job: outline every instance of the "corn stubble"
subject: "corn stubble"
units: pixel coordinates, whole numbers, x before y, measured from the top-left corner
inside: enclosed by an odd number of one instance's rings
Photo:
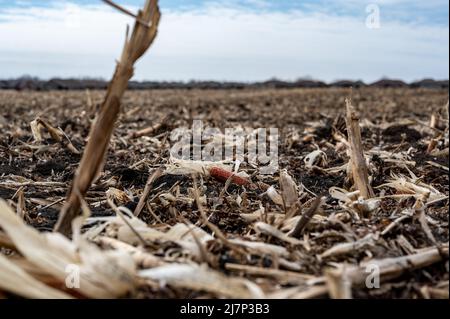
[[[30,130],[16,133],[22,138],[12,142],[8,150],[0,144],[1,161],[9,155],[32,169],[1,173],[0,194],[7,202],[0,201],[0,292],[31,298],[150,298],[154,297],[181,298],[196,296],[200,298],[348,298],[375,297],[448,298],[448,176],[443,174],[447,158],[422,157],[431,139],[436,139],[436,133],[442,136],[433,151],[441,153],[448,149],[448,121],[438,110],[447,103],[447,92],[385,91],[367,89],[354,92],[354,115],[349,128],[345,120],[347,91],[307,90],[243,92],[234,92],[242,103],[255,105],[259,112],[270,114],[282,123],[286,121],[282,112],[271,113],[272,106],[266,101],[282,97],[288,100],[289,116],[295,118],[296,128],[283,130],[282,143],[293,147],[280,155],[283,169],[277,174],[263,177],[257,169],[244,163],[183,160],[170,157],[165,151],[170,146],[165,137],[169,128],[154,122],[153,117],[164,119],[168,102],[204,113],[204,102],[215,108],[215,101],[232,100],[228,91],[132,92],[126,118],[111,139],[115,159],[80,201],[82,215],[72,220],[72,240],[58,232],[38,232],[54,225],[55,220],[47,214],[47,209],[57,212],[68,186],[66,177],[75,172],[69,161],[77,159],[66,143],[69,137],[77,147],[82,144],[84,133],[89,127],[82,114],[85,105],[75,106],[69,114],[84,125],[75,129],[63,127],[64,109],[56,108],[34,122],[13,108],[12,124],[5,127],[9,132],[33,122]],[[44,93],[28,92],[0,92],[4,96],[13,95],[18,106],[38,97],[71,97],[74,104],[85,96],[85,92]],[[352,172],[352,156],[366,163],[368,184],[374,193],[373,197],[364,198]],[[416,123],[415,113],[424,103],[414,98],[423,95],[436,110],[435,128]],[[380,289],[366,289],[367,269],[379,268]],[[401,130],[422,136],[412,148],[397,131],[399,123],[407,123]],[[382,121],[373,116],[373,109],[386,110],[386,101],[398,101],[398,107],[391,109]],[[314,122],[309,122],[320,98],[320,109],[329,114]],[[219,108],[224,119],[234,122],[235,116],[228,110],[239,107],[230,103],[229,108]],[[54,158],[66,158],[63,172],[55,173]],[[148,171],[148,178],[125,179],[129,171],[144,175]],[[141,131],[146,126],[149,136],[135,137],[133,133]],[[331,130],[326,130],[333,111],[337,112]],[[79,280],[72,281],[66,270],[75,270]],[[102,98],[102,92],[92,92],[93,100]],[[186,120],[181,113],[172,117],[174,121]],[[211,124],[215,119],[213,112],[204,119]],[[370,107],[361,107],[361,101],[371,100]],[[38,168],[46,160],[50,163],[44,171]],[[334,104],[340,99],[343,107],[336,109]],[[311,110],[303,104],[311,99]],[[125,172],[115,170],[119,165]],[[79,283],[81,289],[73,289]]]
[[[131,36],[128,38],[128,29],[126,39],[121,58],[117,64],[115,72],[109,85],[105,99],[90,130],[89,139],[78,169],[76,172],[74,180],[66,202],[61,211],[59,219],[55,227],[55,231],[61,232],[62,234],[69,235],[71,231],[71,221],[79,214],[80,208],[80,201],[103,168],[108,145],[116,122],[120,111],[120,106],[122,97],[134,72],[134,64],[147,50],[153,42],[157,34],[157,30],[160,18],[160,12],[157,0],[147,0],[143,9],[138,13]],[[112,4],[111,0],[106,2]]]
[[[120,104],[135,62],[154,41],[160,16],[156,1],[147,1],[143,11],[136,15],[108,0],[103,1],[136,19],[133,33],[127,37],[124,50],[94,124],[90,125],[85,114],[92,114],[96,100],[101,101],[104,92],[22,92],[0,91],[0,108],[6,109],[5,120],[0,114],[0,127],[6,136],[0,140],[0,197],[8,200],[0,200],[0,296],[18,296],[30,298],[318,298],[448,298],[448,109],[448,91],[386,90],[364,88],[353,91],[353,102],[343,100],[349,90],[312,89],[233,91],[189,91],[163,90],[133,92],[127,97],[123,120],[115,135],[112,131],[121,109]],[[168,153],[171,126],[188,125],[195,115],[202,115],[206,123],[222,127],[236,125],[272,127],[275,123],[281,130],[280,173],[264,175],[252,165],[230,161],[211,162],[172,158]],[[378,268],[380,289],[367,289],[367,269]],[[109,164],[99,179],[110,139],[115,162]],[[90,127],[89,140],[76,173],[72,164],[78,164],[78,152]],[[56,222],[51,213],[62,210],[55,232],[49,232]],[[68,129],[63,123],[67,117],[78,123]],[[67,99],[68,108],[60,108],[61,99]],[[33,105],[31,111],[21,105]],[[87,98],[86,106],[78,102]]]

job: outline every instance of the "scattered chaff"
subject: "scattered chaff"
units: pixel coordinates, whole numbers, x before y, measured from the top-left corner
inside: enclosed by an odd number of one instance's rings
[[[253,225],[256,231],[266,235],[275,237],[276,238],[286,242],[293,245],[304,245],[304,242],[295,238],[289,236],[273,226],[262,222],[257,222]]]
[[[292,178],[287,172],[286,170],[282,170],[280,173],[279,183],[285,211],[288,217],[295,214],[297,209],[299,205],[299,193],[297,185]]]
[[[152,126],[148,127],[132,133],[131,137],[134,138],[136,138],[144,136],[149,135],[159,130],[164,126],[168,124],[167,123],[168,117],[167,116],[165,117],[157,123]]]
[[[282,197],[273,186],[270,186],[266,191],[264,194],[265,194],[276,204],[280,206],[283,206],[284,202]]]
[[[16,211],[18,216],[22,219],[24,219],[26,214],[25,199],[23,186],[22,188],[21,186],[17,192],[17,206]]]
[[[379,238],[379,234],[369,234],[364,237],[354,242],[344,243],[338,244],[327,250],[320,255],[321,258],[325,258],[349,253],[354,252],[359,250],[370,246],[374,246]]]
[[[392,174],[392,178],[386,183],[379,186],[379,188],[384,187],[389,187],[395,189],[399,195],[403,195],[405,197],[410,197],[423,198],[424,196],[427,198],[427,202],[443,199],[447,197],[434,187],[425,183],[415,176],[410,177],[399,175]]]
[[[67,284],[67,268],[77,272],[79,281],[68,287],[73,289],[77,293],[92,298],[109,298],[118,297],[133,289],[135,284],[134,278],[135,274],[134,264],[129,256],[119,251],[101,251],[93,245],[81,240],[76,243],[70,241],[60,234],[56,233],[41,234],[32,228],[24,224],[22,220],[9,208],[5,202],[0,201],[0,224],[17,249],[24,257],[28,261],[34,265],[35,269],[55,278],[61,284]]]
[[[383,236],[387,234],[391,231],[397,226],[399,225],[405,220],[412,217],[414,215],[411,213],[406,213],[396,219],[385,228],[381,233]]]
[[[234,264],[229,263],[225,264],[225,268],[232,271],[237,271],[246,273],[246,274],[262,276],[267,276],[277,278],[289,283],[295,284],[304,283],[313,279],[317,281],[316,277],[312,275],[302,274],[297,272],[293,272],[267,268],[255,267],[244,265]]]
[[[369,215],[374,212],[379,208],[380,203],[380,199],[376,198],[364,199],[361,197],[359,197],[359,191],[353,192],[347,192],[346,190],[336,187],[331,187],[329,190],[330,195],[335,199],[339,200],[339,203],[343,208],[351,210],[360,215],[364,216]]]
[[[319,166],[326,166],[326,162],[327,158],[326,154],[322,151],[320,150],[316,150],[306,155],[304,159],[306,169],[307,168],[312,168],[312,167],[320,163],[323,164]]]
[[[118,240],[109,237],[99,236],[95,238],[95,242],[102,247],[112,249],[128,252],[132,257],[137,266],[141,268],[151,268],[161,266],[166,263],[160,258],[152,254],[146,252],[142,249],[138,248]]]
[[[327,272],[328,282],[331,295],[336,298],[351,298],[351,287],[365,285],[368,278],[367,267],[369,266],[373,269],[377,269],[377,272],[380,276],[380,281],[393,279],[401,276],[404,272],[422,268],[433,264],[440,261],[444,258],[448,258],[448,245],[439,248],[433,247],[426,248],[415,254],[406,256],[365,261],[360,266],[340,264],[331,269]]]
[[[361,115],[361,135],[370,181],[376,191],[376,197],[365,199],[346,177],[350,146],[346,136],[345,114],[335,103],[347,94],[347,90],[160,90],[127,92],[123,101],[123,112],[111,137],[108,161],[96,180],[80,200],[84,216],[73,220],[73,241],[50,232],[67,194],[79,157],[60,146],[45,127],[41,126],[41,142],[34,142],[27,127],[36,114],[45,114],[45,122],[59,125],[77,147],[84,147],[94,113],[106,94],[102,91],[32,92],[0,91],[2,137],[0,145],[0,196],[6,199],[20,225],[44,232],[26,237],[22,228],[0,228],[0,266],[0,297],[17,296],[43,298],[124,298],[231,298],[244,297],[297,298],[347,298],[351,297],[394,298],[448,298],[448,178],[445,168],[448,162],[448,126],[442,104],[448,100],[448,91],[384,90],[363,88],[353,96]],[[258,164],[247,159],[211,162],[171,159],[169,137],[171,128],[191,125],[192,118],[201,118],[207,126],[220,127],[261,125],[267,127],[277,124],[280,130],[279,174],[263,175]],[[401,269],[391,280],[384,267],[379,289],[367,289],[362,278],[371,262],[400,257]],[[423,252],[435,247],[442,256],[432,267],[408,268],[407,263],[411,257]],[[81,285],[89,282],[92,288],[68,289],[63,276],[68,263],[81,268]],[[232,141],[222,133],[206,139],[231,145]],[[123,275],[131,281],[121,281],[112,288],[106,285]],[[143,127],[148,133],[138,138],[129,138]],[[427,114],[435,114],[432,124],[425,113],[416,121],[424,106]],[[154,279],[139,274],[158,269]],[[426,152],[431,139],[437,139],[431,154]],[[354,266],[359,270],[361,281],[352,277]],[[138,216],[134,215],[138,201],[144,203]],[[344,266],[334,277],[327,272],[328,267],[337,270]],[[151,177],[156,170],[162,172],[158,178]],[[388,268],[396,268],[396,258]],[[196,174],[196,184],[190,177]],[[315,209],[319,197],[321,205]]]
[[[291,236],[295,238],[299,238],[307,224],[309,223],[312,218],[318,211],[319,210],[323,200],[323,196],[319,196],[321,197],[316,198],[309,209],[302,215],[295,227],[289,234]]]
[[[151,190],[153,184],[155,180],[159,178],[162,174],[163,173],[162,169],[157,169],[151,173],[147,181],[142,195],[140,198],[135,210],[134,211],[134,215],[138,217],[144,207],[145,204],[148,196]]]
[[[173,264],[140,271],[139,275],[144,278],[147,278],[165,283],[175,287],[187,288],[196,291],[207,291],[215,294],[219,297],[223,297],[243,299],[254,298],[264,298],[264,293],[252,283],[243,279],[240,279],[227,277],[220,273],[207,268],[206,265]]]
[[[414,205],[415,215],[419,222],[423,230],[431,243],[436,245],[438,244],[428,224],[425,213],[426,207],[421,199],[417,199],[415,204]]]
[[[50,135],[52,139],[59,143],[62,143],[70,151],[75,154],[81,154],[74,146],[70,140],[64,132],[59,128],[55,128],[42,118],[38,117],[30,123],[31,128],[33,136],[36,142],[40,143],[43,141],[42,130],[46,129]]]
[[[70,299],[71,296],[58,290],[50,287],[44,284],[26,272],[21,268],[5,257],[0,253],[0,288],[5,291],[8,291],[27,298],[48,299]]]

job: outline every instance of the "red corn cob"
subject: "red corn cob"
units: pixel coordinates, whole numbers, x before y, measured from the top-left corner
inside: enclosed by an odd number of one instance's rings
[[[231,177],[231,182],[234,184],[244,186],[250,184],[249,180],[245,178],[235,175],[231,172],[219,167],[213,167],[209,169],[209,171],[210,175],[216,179],[220,181],[225,182]]]

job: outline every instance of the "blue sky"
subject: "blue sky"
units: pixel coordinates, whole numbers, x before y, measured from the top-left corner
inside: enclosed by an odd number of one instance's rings
[[[448,25],[449,10],[448,1],[436,0],[421,1],[409,0],[307,0],[224,0],[161,0],[160,3],[162,10],[189,10],[213,4],[220,4],[224,6],[240,6],[252,9],[256,11],[279,11],[284,12],[292,10],[304,10],[308,11],[317,10],[333,13],[339,15],[354,15],[352,16],[364,15],[364,10],[367,4],[374,3],[386,8],[385,17],[392,20],[398,20],[407,22],[441,24]],[[48,6],[57,1],[51,0],[0,0],[0,7],[29,6]],[[123,5],[136,6],[140,6],[146,1],[142,0],[125,0],[116,2]],[[73,0],[69,2],[81,5],[87,5],[98,4],[101,0]]]
[[[225,80],[256,81],[275,77],[288,80],[308,76],[328,81],[345,78],[360,79],[371,81],[386,76],[410,81],[425,77],[448,78],[449,34],[449,1],[437,0],[420,1],[414,0],[218,0],[209,1],[195,0],[159,0],[163,15],[158,38],[148,54],[138,64],[135,78],[153,80]],[[126,24],[133,21],[98,1],[88,0],[41,1],[37,0],[0,0],[0,78],[17,77],[25,74],[46,78],[57,77],[98,77],[109,78],[114,68],[114,60],[119,56]],[[380,28],[367,28],[366,21],[369,14],[366,10],[369,4],[375,4],[379,10]],[[144,0],[117,0],[134,11]]]

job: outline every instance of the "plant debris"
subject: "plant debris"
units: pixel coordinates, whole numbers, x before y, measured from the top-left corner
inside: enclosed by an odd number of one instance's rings
[[[103,170],[85,196],[82,215],[74,220],[72,240],[51,231],[64,201],[81,156],[51,137],[38,140],[29,123],[45,113],[47,122],[64,129],[64,140],[70,140],[77,149],[84,149],[91,120],[87,119],[84,92],[0,92],[5,122],[0,145],[0,193],[3,200],[0,211],[0,277],[0,290],[7,294],[40,298],[120,297],[139,298],[261,298],[348,298],[448,298],[448,155],[448,125],[439,128],[438,134],[428,126],[429,114],[439,114],[448,99],[447,91],[361,88],[353,91],[352,103],[359,113],[362,147],[373,197],[365,199],[353,185],[345,120],[347,90],[318,89],[233,91],[138,91],[125,94],[123,113],[132,115],[122,115],[113,134]],[[272,175],[261,175],[248,163],[206,162],[171,158],[167,136],[174,127],[190,125],[192,117],[201,116],[205,123],[223,128],[234,126],[280,126],[279,172]],[[407,137],[393,140],[388,129],[395,122],[409,123],[407,127],[420,133],[421,138],[409,142]],[[380,266],[381,289],[370,289],[365,286],[366,265]],[[80,271],[80,289],[66,288],[67,271],[76,265]],[[141,136],[133,133],[158,124],[171,111],[170,123]],[[433,150],[443,155],[434,156],[426,152],[431,139],[438,139]],[[90,96],[96,102],[103,100],[104,91],[91,91]],[[240,104],[250,106],[256,112],[248,113]],[[57,107],[62,101],[71,106],[65,109]]]
[[[148,48],[155,38],[160,15],[156,0],[149,0],[137,15],[109,0],[107,4],[136,19],[132,34],[127,33],[123,53],[107,91],[65,92],[0,91],[0,263],[0,295],[8,297],[49,298],[436,298],[448,298],[449,266],[448,256],[449,154],[448,91],[438,88],[411,88],[402,83],[381,82],[371,87],[358,86],[351,94],[344,88],[301,88],[279,89],[247,87],[227,90],[156,90],[125,92],[136,61]],[[265,142],[277,142],[277,168],[268,175],[262,172],[260,159],[249,152],[226,160],[201,161],[195,156],[179,159],[172,152],[173,133],[178,129],[194,126],[196,119],[215,131],[206,139],[222,146],[234,145],[227,135],[217,131],[233,128],[247,136],[261,136],[257,128],[278,128],[279,134],[269,133]],[[194,137],[187,148],[211,153],[207,147],[196,144]],[[237,142],[255,149],[255,140]]]

